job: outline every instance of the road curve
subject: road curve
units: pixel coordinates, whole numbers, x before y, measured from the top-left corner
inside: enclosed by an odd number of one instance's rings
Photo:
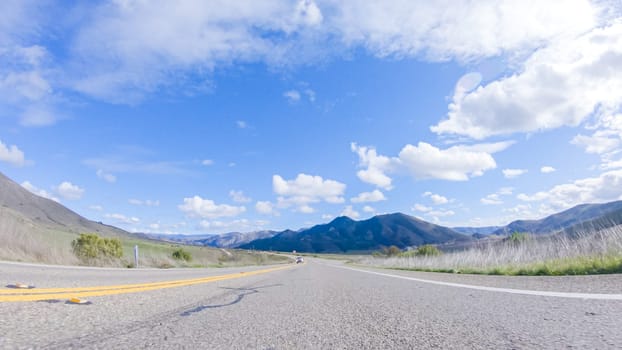
[[[65,297],[41,301],[0,302],[0,348],[23,348],[68,349],[72,348],[121,349],[398,349],[495,349],[506,348],[523,349],[558,348],[613,349],[622,347],[622,300],[589,299],[590,295],[619,295],[622,291],[622,275],[563,277],[509,277],[456,275],[352,268],[335,261],[310,259],[307,263],[284,269],[255,274],[247,273],[267,268],[139,270],[62,268],[0,263],[0,296],[18,292],[3,287],[19,282],[35,285],[30,291],[45,288],[83,288],[200,279],[205,282],[167,288],[89,297],[90,304],[70,304]],[[547,292],[542,295],[505,292],[504,289]],[[547,293],[582,293],[586,298],[565,297]],[[238,274],[244,277],[224,279],[212,277]]]

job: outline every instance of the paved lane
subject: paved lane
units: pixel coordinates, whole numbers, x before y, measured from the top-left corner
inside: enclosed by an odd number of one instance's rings
[[[320,349],[480,348],[484,349],[521,348],[619,348],[622,344],[622,300],[592,300],[516,294],[461,288],[382,276],[341,268],[337,262],[311,260],[306,264],[258,275],[194,285],[128,294],[93,297],[91,305],[73,305],[60,301],[20,302],[0,303],[0,348],[141,348],[286,349],[297,348]],[[593,285],[589,292],[610,293],[622,285],[622,276],[601,276],[581,278],[514,278],[487,276],[463,276],[387,271],[383,273],[459,283],[475,282],[502,288],[507,280],[514,289],[522,283],[529,290],[556,290],[566,292],[586,292],[582,281]],[[154,282],[155,277],[166,280],[235,273],[245,269],[209,270],[192,270],[144,271],[141,282]],[[128,280],[127,273],[139,280],[140,271],[114,270],[103,271],[86,269],[78,272],[70,268],[72,279],[83,273],[89,282],[101,284],[100,273],[112,284]],[[11,269],[1,264],[0,284],[14,282]],[[59,287],[60,278],[48,280],[46,287]]]

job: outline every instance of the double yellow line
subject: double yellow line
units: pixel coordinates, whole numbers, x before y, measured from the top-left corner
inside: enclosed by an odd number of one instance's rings
[[[24,289],[0,290],[0,302],[19,302],[30,301],[53,300],[73,298],[80,298],[109,295],[132,293],[187,286],[239,278],[267,273],[289,268],[292,266],[286,266],[246,272],[242,272],[224,275],[190,279],[137,284],[87,287],[64,288]]]

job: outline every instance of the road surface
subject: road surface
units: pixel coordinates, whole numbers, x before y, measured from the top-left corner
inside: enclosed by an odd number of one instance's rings
[[[466,349],[524,349],[559,348],[612,349],[622,347],[622,275],[551,277],[510,277],[457,275],[353,268],[336,261],[308,259],[306,263],[272,269],[268,267],[207,269],[140,270],[49,267],[0,262],[0,348],[91,349]],[[7,288],[17,282],[34,285],[33,289],[24,290]],[[35,294],[46,300],[15,301]],[[87,304],[72,304],[67,300],[76,296]]]

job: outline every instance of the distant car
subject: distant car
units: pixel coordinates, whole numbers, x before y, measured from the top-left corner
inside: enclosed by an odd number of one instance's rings
[[[295,260],[297,264],[299,263],[303,263],[304,261],[303,257],[299,256],[295,258],[297,259]]]

